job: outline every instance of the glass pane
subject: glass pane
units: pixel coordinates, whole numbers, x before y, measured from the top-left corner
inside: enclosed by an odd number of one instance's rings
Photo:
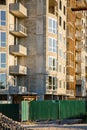
[[[49,62],[48,60],[49,64],[49,67],[52,67],[52,57],[49,57]]]
[[[52,85],[52,77],[49,76],[49,85]]]
[[[6,12],[5,11],[1,11],[1,20],[6,20]]]
[[[53,28],[52,27],[52,19],[49,19],[49,27]]]
[[[1,41],[7,42],[6,41],[6,33],[5,32],[1,32]]]
[[[6,84],[6,74],[0,74],[0,88],[3,89],[5,88]]]
[[[1,53],[1,63],[6,63],[6,54],[5,53]]]
[[[6,22],[2,21],[4,22],[1,22],[1,25],[4,26],[6,25]]]

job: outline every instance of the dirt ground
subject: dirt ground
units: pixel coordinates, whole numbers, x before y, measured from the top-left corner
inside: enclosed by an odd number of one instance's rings
[[[71,125],[64,124],[62,125],[56,124],[43,124],[39,125],[41,124],[37,125],[33,124],[35,125],[25,125],[27,129],[28,130],[87,130],[87,124],[71,124],[73,125],[69,124]]]

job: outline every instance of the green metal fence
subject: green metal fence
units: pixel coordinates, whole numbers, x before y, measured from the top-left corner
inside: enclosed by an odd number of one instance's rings
[[[19,105],[17,104],[0,104],[0,113],[1,113],[9,117],[10,118],[11,118],[16,121],[20,120],[19,119]]]
[[[58,106],[59,102],[57,101],[34,101],[30,103],[29,106],[29,120],[48,120],[57,119],[59,115],[58,116],[59,112],[58,114],[59,109],[58,111],[59,107]]]
[[[79,117],[85,115],[86,111],[86,102],[81,100],[67,100],[69,101],[65,100],[63,101],[59,101],[59,119],[72,118]]]
[[[28,121],[29,117],[29,102],[27,101],[22,101],[22,105],[21,103],[22,107],[21,112],[22,112],[21,116],[21,120],[24,121]]]
[[[72,118],[76,118],[86,114],[86,101],[78,100],[65,100],[61,101],[57,100],[58,101],[53,100],[51,101],[33,101],[29,103],[30,102],[24,101],[23,100],[22,107],[23,108],[22,111],[23,109],[22,114],[22,121],[29,120],[35,120],[33,121],[40,120],[55,120],[59,119]]]

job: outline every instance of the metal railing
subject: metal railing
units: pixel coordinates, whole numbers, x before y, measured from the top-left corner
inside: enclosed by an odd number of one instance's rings
[[[25,34],[27,34],[27,28],[21,24],[10,24],[9,30],[12,31],[17,32],[21,32]]]

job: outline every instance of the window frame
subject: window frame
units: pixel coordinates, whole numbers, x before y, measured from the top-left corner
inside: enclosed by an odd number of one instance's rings
[[[57,20],[53,18],[49,17],[48,18],[48,32],[50,33],[57,34]],[[54,23],[55,23],[55,24],[54,25]]]
[[[0,10],[0,26],[6,26],[6,12],[5,10]],[[4,12],[5,14],[5,20],[2,20],[2,12]],[[2,24],[3,23],[5,24]]]
[[[48,37],[48,51],[50,52],[57,53],[57,39],[50,37]]]
[[[48,76],[48,89],[51,90],[57,90],[57,77],[53,76]],[[51,80],[49,80],[50,77]],[[54,81],[55,78],[55,83]],[[50,81],[52,82],[49,82]]]
[[[4,84],[4,88],[1,88],[0,86],[0,89],[5,89],[6,87],[6,73],[0,73],[0,80],[2,80],[3,76],[2,78],[1,75],[5,75],[5,79],[3,80],[5,80]],[[1,82],[2,81],[0,81],[0,82]]]
[[[6,68],[6,52],[0,52],[0,68]],[[5,62],[2,62],[2,58],[3,59],[1,55],[4,54],[5,54]],[[4,66],[3,67],[3,65],[4,65]]]
[[[56,71],[57,71],[57,58],[52,56],[48,56],[48,66],[49,70]]]
[[[0,47],[1,47],[5,48],[6,46],[6,31],[0,31]],[[5,33],[5,41],[2,41],[2,33]],[[3,46],[4,43],[5,46]]]

